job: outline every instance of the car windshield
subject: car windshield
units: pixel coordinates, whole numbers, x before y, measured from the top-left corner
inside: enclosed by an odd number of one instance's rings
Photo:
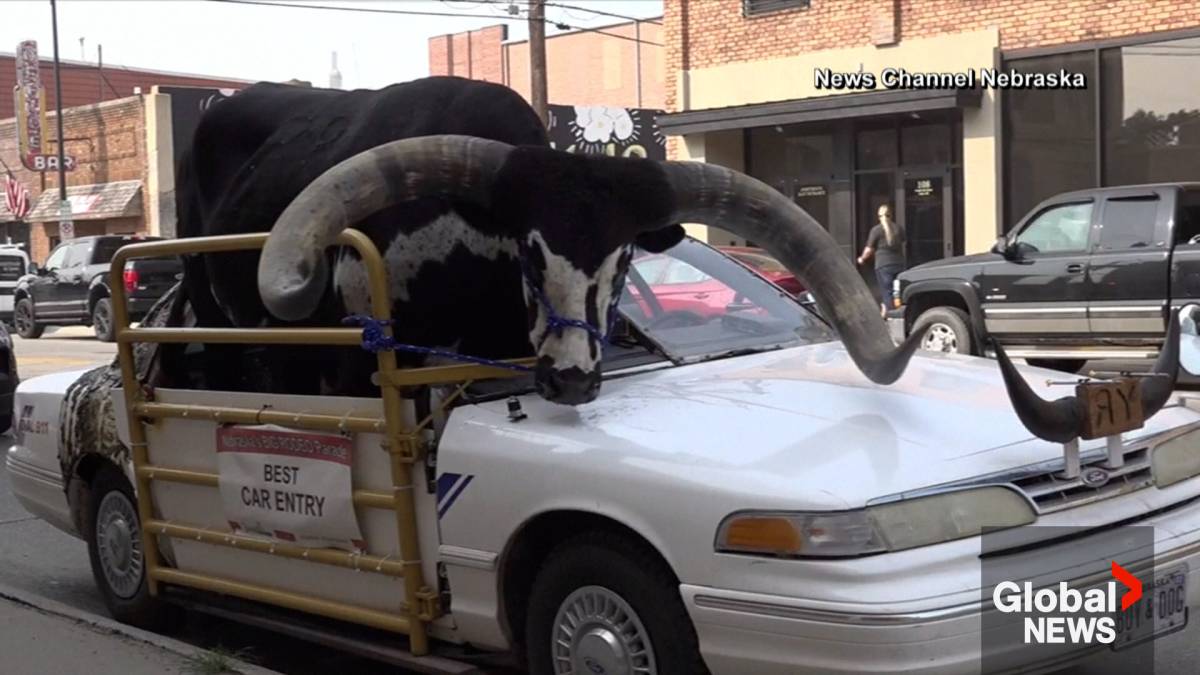
[[[835,340],[837,335],[814,312],[748,268],[696,239],[687,238],[660,255],[637,250],[630,268],[613,331],[604,350],[602,367],[607,376],[634,368],[674,363],[678,364]],[[504,380],[479,380],[469,388],[468,399],[488,398],[531,390],[533,378],[525,376]]]
[[[625,321],[661,349],[665,356],[679,362],[795,345],[831,341],[836,337],[825,323],[784,292],[712,248],[689,237],[664,253],[654,254],[638,250],[631,264],[624,293],[619,308]]]

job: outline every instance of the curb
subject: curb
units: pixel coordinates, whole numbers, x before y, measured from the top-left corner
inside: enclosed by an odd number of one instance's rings
[[[191,658],[207,654],[208,650],[171,638],[120,623],[112,619],[89,612],[0,583],[0,598],[41,611],[48,614],[72,620],[100,633],[114,634],[136,641],[141,642],[184,658]],[[278,672],[248,663],[230,656],[226,658],[237,673],[244,675],[280,675]]]

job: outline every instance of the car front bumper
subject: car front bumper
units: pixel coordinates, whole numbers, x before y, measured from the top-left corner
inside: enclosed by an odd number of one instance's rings
[[[980,672],[984,625],[981,610],[992,611],[990,603],[970,602],[935,606],[918,601],[924,608],[910,612],[882,614],[872,611],[872,601],[850,586],[833,594],[862,601],[817,607],[812,602],[795,598],[683,584],[680,591],[697,632],[702,653],[713,675],[752,673],[759,675],[796,675],[810,673],[897,673],[935,675]],[[1154,526],[1159,534],[1153,565],[1155,572],[1187,565],[1187,607],[1200,608],[1200,504],[1192,504],[1139,525]],[[988,669],[1003,663],[1002,672],[1035,672],[1053,666],[1063,666],[1109,650],[1109,645],[1060,645],[1049,654],[1044,646],[1033,653],[1017,644],[1001,653],[989,650]],[[1142,579],[1151,577],[1147,566],[1136,573]],[[1094,585],[1095,576],[1088,583],[1072,582],[1073,587]],[[1184,533],[1163,537],[1163,532]]]

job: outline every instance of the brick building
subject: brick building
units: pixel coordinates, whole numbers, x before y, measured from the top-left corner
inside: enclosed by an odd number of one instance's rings
[[[595,31],[573,31],[546,37],[548,99],[552,103],[593,106],[598,105],[659,109],[664,105],[665,62],[660,17],[603,26]],[[430,75],[451,75],[505,84],[529,100],[530,96],[529,41],[507,41],[507,25],[496,25],[472,31],[433,37],[428,40]]]
[[[215,78],[106,66],[102,80],[94,67],[62,61],[65,153],[77,160],[75,169],[67,172],[67,198],[71,202],[75,235],[138,233],[169,236],[174,235],[174,173],[177,139],[188,135],[182,127],[195,124],[198,113],[195,92],[210,98],[214,93],[247,86],[248,81],[226,78]],[[20,163],[12,96],[0,97],[0,158],[30,192],[33,208],[23,221],[17,222],[0,200],[0,241],[9,240],[25,244],[32,260],[42,262],[60,240],[58,172],[29,172]],[[58,149],[52,62],[42,58],[40,68],[47,104],[45,153],[54,154]],[[12,55],[0,54],[0,90],[13,91],[15,67]],[[190,108],[185,110],[167,93],[158,93],[161,84],[164,92],[175,92]]]
[[[661,18],[650,18],[601,27],[597,29],[568,32],[546,37],[549,112],[548,131],[552,147],[574,152],[666,159],[666,143],[654,121],[663,111],[664,67]],[[450,75],[504,84],[530,100],[529,46],[527,41],[507,41],[507,26],[499,25],[472,31],[429,38],[430,75]]]
[[[909,232],[909,265],[962,252],[982,252],[1043,199],[1061,191],[1103,185],[1200,178],[1200,4],[1190,0],[860,0],[664,0],[664,37],[667,61],[666,114],[658,119],[674,157],[709,160],[749,172],[790,196],[826,225],[848,253],[862,247],[879,204],[888,203]],[[986,68],[1032,74],[1082,75],[1082,88],[998,88],[960,83],[893,81],[901,68],[908,73],[980,73]],[[733,240],[727,233],[697,227],[696,232],[721,245]],[[840,88],[817,74],[840,74],[856,83]]]

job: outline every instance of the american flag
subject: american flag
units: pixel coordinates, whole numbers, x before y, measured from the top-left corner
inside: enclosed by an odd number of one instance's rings
[[[16,220],[21,220],[29,213],[31,206],[28,192],[21,183],[17,181],[15,177],[10,171],[6,171],[5,182],[5,196],[6,206]]]

